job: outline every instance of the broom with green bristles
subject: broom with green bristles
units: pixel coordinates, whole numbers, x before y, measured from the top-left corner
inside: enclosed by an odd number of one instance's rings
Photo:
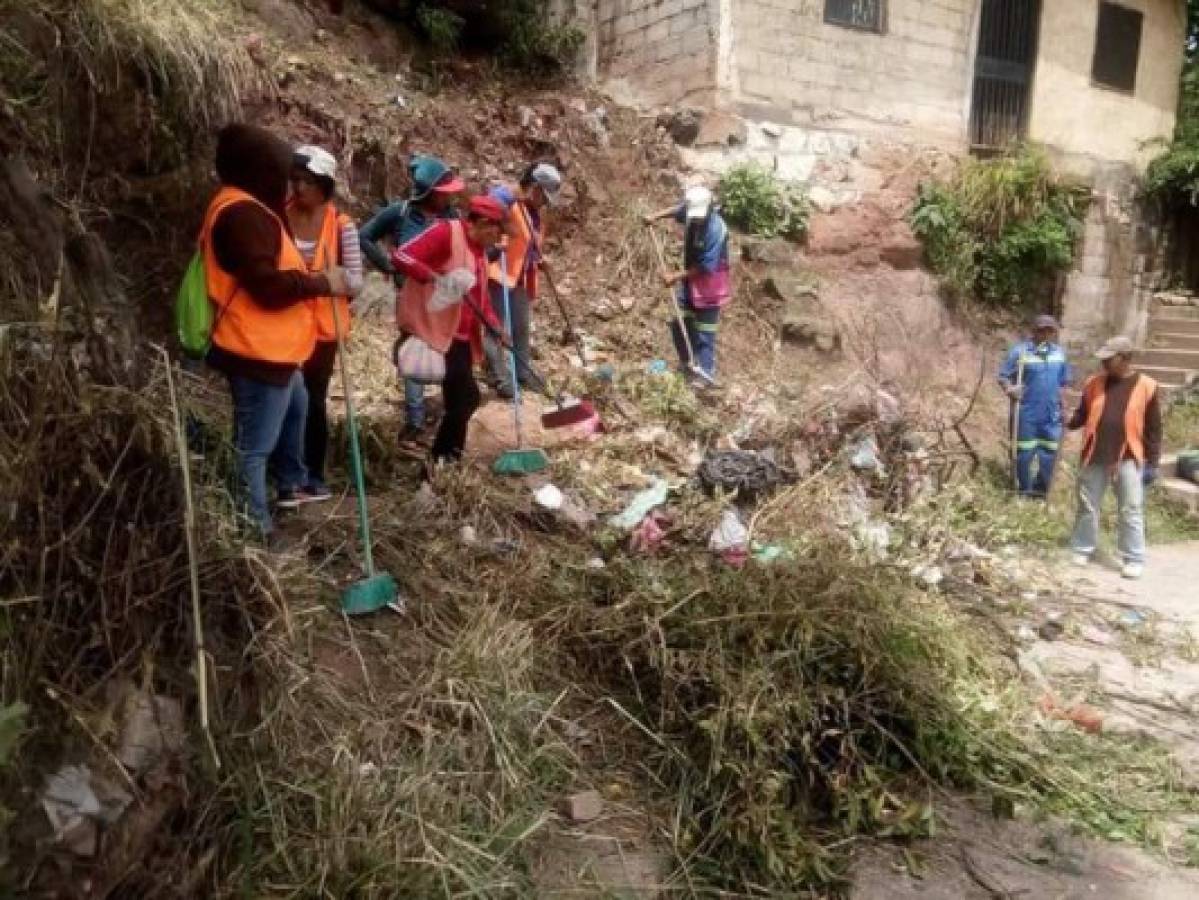
[[[522,401],[521,388],[517,370],[516,350],[511,346],[508,351],[510,372],[513,391],[513,408],[515,432],[517,448],[503,452],[493,465],[493,471],[498,474],[515,475],[526,475],[544,470],[550,462],[542,448],[523,448],[522,415]],[[503,298],[505,326],[508,335],[512,336],[512,322],[510,298],[507,277],[508,270],[506,254],[501,250],[500,260],[501,272],[505,274],[500,280]]]
[[[334,300],[330,297],[332,307],[340,369],[345,397],[347,425],[349,436],[352,476],[356,493],[359,519],[359,535],[366,575],[345,589],[342,595],[341,604],[344,614],[352,616],[375,612],[386,606],[398,604],[399,594],[395,579],[389,573],[376,573],[374,566],[362,461],[345,350],[338,313]]]

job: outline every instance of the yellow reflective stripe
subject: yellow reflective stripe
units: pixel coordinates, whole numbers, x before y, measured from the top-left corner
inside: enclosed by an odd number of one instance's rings
[[[1037,442],[1041,448],[1051,450],[1057,450],[1059,447],[1059,441],[1041,440]]]
[[[1036,440],[1028,440],[1026,441],[1017,441],[1016,445],[1018,449],[1036,449],[1039,442]]]
[[[703,323],[697,323],[696,327],[698,331],[708,333],[717,333],[719,328],[718,324],[713,323],[709,324]]]

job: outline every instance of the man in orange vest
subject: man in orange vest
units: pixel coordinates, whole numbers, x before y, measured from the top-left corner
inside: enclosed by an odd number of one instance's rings
[[[1143,504],[1144,488],[1156,479],[1161,450],[1162,423],[1156,381],[1132,369],[1133,344],[1129,338],[1120,336],[1107,341],[1095,354],[1104,370],[1086,381],[1079,406],[1067,426],[1072,430],[1083,428],[1083,443],[1078,481],[1078,508],[1071,544],[1076,564],[1087,565],[1098,543],[1099,517],[1103,496],[1109,483],[1114,483],[1118,506],[1118,549],[1122,557],[1122,575],[1133,580],[1143,574],[1145,551]]]
[[[268,538],[273,526],[267,499],[266,478],[268,459],[275,475],[279,507],[294,507],[307,500],[307,476],[303,456],[307,398],[300,367],[311,356],[317,340],[317,324],[309,298],[344,295],[349,291],[344,271],[334,265],[322,273],[310,273],[286,224],[285,206],[292,163],[292,148],[265,129],[235,123],[220,131],[215,163],[221,186],[208,205],[200,237],[208,292],[215,308],[208,363],[227,377],[233,401],[234,442],[251,512]]]
[[[504,287],[506,283],[511,319],[511,337],[517,357],[528,361],[530,348],[530,306],[537,299],[538,269],[547,265],[543,255],[546,233],[543,215],[546,208],[557,204],[562,185],[562,176],[552,164],[541,162],[529,166],[523,174],[517,187],[497,186],[488,193],[507,210],[505,254],[508,271],[503,271],[499,259],[493,255],[490,270],[490,297],[493,310],[499,320],[504,321]],[[487,335],[484,343],[490,372],[499,396],[512,399],[514,388],[506,355],[498,341]],[[520,368],[517,376],[524,387],[526,373]]]

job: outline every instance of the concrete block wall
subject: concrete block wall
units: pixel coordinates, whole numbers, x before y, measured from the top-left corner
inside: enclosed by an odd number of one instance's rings
[[[883,135],[952,148],[965,148],[967,107],[972,77],[972,44],[978,5],[976,0],[889,0],[885,27],[881,34],[824,23],[824,0],[738,0],[732,6],[738,85],[736,103],[748,114],[794,124],[810,124]]]
[[[674,103],[689,101],[703,105],[714,100],[716,82],[717,42],[720,8],[719,0],[598,0],[598,67],[600,77],[609,80],[623,79],[634,85],[637,96],[648,103]]]

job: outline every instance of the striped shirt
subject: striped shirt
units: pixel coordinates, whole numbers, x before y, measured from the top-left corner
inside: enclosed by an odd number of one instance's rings
[[[363,284],[363,265],[357,228],[352,221],[346,221],[340,229],[340,248],[339,259],[346,276],[349,297],[355,297],[361,291]],[[306,264],[311,266],[315,258],[316,240],[305,240],[297,238],[295,244]]]

